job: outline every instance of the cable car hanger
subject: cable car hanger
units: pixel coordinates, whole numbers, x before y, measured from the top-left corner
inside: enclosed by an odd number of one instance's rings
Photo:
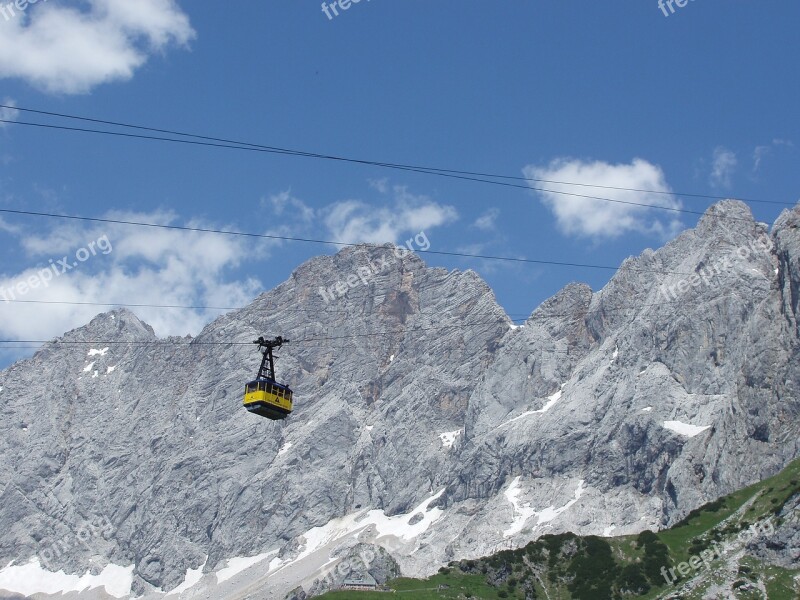
[[[262,336],[253,342],[263,354],[262,360],[256,379],[246,384],[243,402],[244,407],[252,413],[273,420],[283,420],[293,411],[293,393],[288,385],[277,383],[275,373],[273,350],[290,341],[279,336],[272,340],[266,340]]]

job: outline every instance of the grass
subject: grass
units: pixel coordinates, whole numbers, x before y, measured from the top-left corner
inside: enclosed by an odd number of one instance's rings
[[[455,569],[448,574],[438,574],[425,579],[400,578],[389,581],[387,585],[392,589],[394,593],[380,592],[340,591],[329,592],[320,597],[329,600],[386,600],[389,596],[398,600],[405,598],[412,598],[416,600],[432,600],[464,598],[469,593],[471,598],[482,599],[498,599],[499,590],[487,584],[484,577],[480,575],[465,574]],[[440,590],[438,585],[445,585],[449,587]]]
[[[800,596],[800,590],[794,582],[794,577],[798,570],[792,571],[780,567],[765,565],[751,557],[746,557],[740,564],[739,576],[742,581],[765,581],[769,600],[797,600]]]

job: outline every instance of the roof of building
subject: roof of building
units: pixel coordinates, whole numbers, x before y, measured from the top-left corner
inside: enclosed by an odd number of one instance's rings
[[[359,585],[378,586],[376,581],[368,572],[363,574],[354,574],[346,578],[342,583],[343,586],[355,585]]]

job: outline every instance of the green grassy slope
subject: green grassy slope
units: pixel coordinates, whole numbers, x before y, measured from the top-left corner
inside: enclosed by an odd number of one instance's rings
[[[596,600],[679,598],[689,600],[702,597],[714,584],[743,599],[763,599],[765,590],[768,600],[800,600],[800,587],[795,579],[800,573],[800,565],[790,570],[765,565],[754,558],[742,554],[742,539],[749,535],[771,535],[782,522],[777,516],[789,500],[800,494],[800,458],[775,476],[701,507],[670,529],[657,533],[647,531],[635,536],[604,538],[571,534],[547,535],[521,549],[503,551],[484,559],[454,562],[434,576],[424,580],[401,578],[388,582],[389,592],[333,591],[320,597],[329,600],[386,600],[388,594],[422,600],[444,598]],[[692,589],[680,591],[687,582]]]

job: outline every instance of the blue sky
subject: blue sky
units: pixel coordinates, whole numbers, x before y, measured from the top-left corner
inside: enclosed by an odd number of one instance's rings
[[[0,21],[0,100],[7,104],[358,158],[618,186],[792,202],[797,202],[800,87],[796,73],[800,5],[788,2],[695,0],[666,17],[655,1],[496,2],[363,0],[329,20],[316,0],[232,2],[149,0],[48,0]],[[0,208],[63,213],[351,241],[404,241],[424,228],[432,249],[617,266],[625,257],[662,244],[696,222],[696,215],[648,210],[397,171],[309,159],[67,133],[0,124]],[[296,243],[261,243],[207,236],[0,215],[0,288],[5,289],[105,235],[114,251],[100,252],[46,286],[21,295],[26,299],[237,306],[284,280],[304,260],[334,248]],[[479,271],[508,312],[521,318],[572,280],[602,288],[612,271],[525,265],[427,255],[429,265]],[[46,339],[89,321],[97,308],[0,303],[0,338]],[[197,333],[218,311],[136,310],[162,334]],[[712,200],[607,191],[596,195],[702,211]],[[753,203],[755,217],[771,223],[783,207]],[[4,108],[0,115],[9,120],[55,122]]]

